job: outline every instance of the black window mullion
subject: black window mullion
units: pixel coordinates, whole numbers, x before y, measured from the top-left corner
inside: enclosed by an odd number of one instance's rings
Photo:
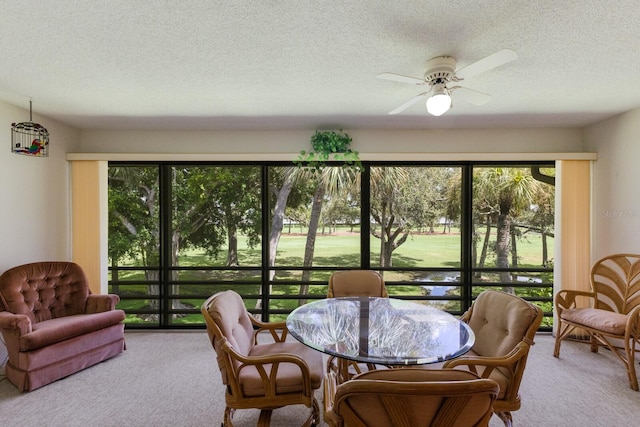
[[[169,327],[171,323],[170,319],[171,299],[169,298],[170,290],[168,287],[171,280],[171,272],[172,226],[172,166],[167,164],[159,164],[159,171],[160,203],[159,219],[160,223],[160,232],[159,287],[159,294],[161,311],[159,321],[159,327],[164,328]]]
[[[461,257],[462,303],[462,312],[466,311],[470,306],[472,301],[473,287],[473,259],[472,255],[473,237],[473,217],[472,213],[473,199],[472,189],[473,185],[473,169],[470,164],[462,165],[461,218]]]
[[[371,165],[365,165],[360,177],[361,187],[360,192],[361,196],[360,205],[360,212],[361,216],[360,223],[360,240],[361,244],[360,251],[361,259],[360,263],[362,269],[370,269],[371,265],[370,252],[371,252],[370,203],[370,177]]]
[[[269,177],[269,167],[265,165],[261,165],[261,178],[262,182],[261,189],[261,202],[262,213],[261,217],[262,223],[262,250],[261,265],[262,263],[261,274],[262,281],[261,290],[261,319],[265,322],[269,320],[270,280],[270,269],[269,260],[270,256],[269,251],[271,227],[270,215],[271,211],[270,206]]]

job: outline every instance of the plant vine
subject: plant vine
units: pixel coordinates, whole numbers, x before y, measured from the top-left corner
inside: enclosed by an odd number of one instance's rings
[[[312,150],[308,151],[302,149],[294,163],[299,167],[306,167],[318,170],[326,166],[327,162],[334,161],[343,162],[343,167],[355,168],[362,172],[363,167],[359,157],[359,152],[351,149],[352,138],[346,133],[341,130],[337,131],[320,131],[316,130],[311,139]]]

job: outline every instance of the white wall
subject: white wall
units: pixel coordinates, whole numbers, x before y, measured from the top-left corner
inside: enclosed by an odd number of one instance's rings
[[[38,158],[18,155],[11,152],[10,128],[12,123],[29,121],[28,99],[25,110],[0,101],[0,104],[0,146],[0,272],[17,265],[29,262],[47,260],[70,260],[70,222],[68,164],[65,157],[67,152],[77,150],[79,146],[79,131],[37,114],[33,114],[33,121],[41,124],[50,132],[50,157]]]
[[[585,148],[589,151],[598,151],[598,158],[594,169],[593,222],[594,229],[593,252],[594,260],[613,253],[640,253],[640,108],[585,128],[584,133]]]
[[[457,152],[466,153],[489,152],[583,152],[582,135],[580,129],[566,128],[534,128],[530,129],[488,129],[385,131],[375,130],[345,130],[353,139],[352,148],[360,152],[360,157],[365,161],[370,153],[430,153]],[[143,131],[86,130],[81,133],[81,151],[87,153],[261,153],[286,153],[285,159],[293,160],[299,151],[311,149],[309,141],[314,130],[304,131]]]

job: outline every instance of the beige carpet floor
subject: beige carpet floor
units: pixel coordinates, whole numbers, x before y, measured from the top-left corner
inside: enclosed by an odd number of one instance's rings
[[[220,426],[224,409],[223,391],[214,353],[207,339],[206,332],[127,332],[127,350],[121,355],[88,369],[29,393],[18,393],[16,388],[5,379],[0,380],[0,426],[143,426]],[[521,389],[522,408],[513,414],[515,427],[538,426],[575,427],[606,426],[640,426],[640,393],[629,389],[625,370],[620,362],[606,350],[594,355],[585,344],[564,342],[559,360],[553,357],[553,338],[549,335],[539,335],[532,350]],[[306,408],[300,406],[275,410],[271,424],[278,427],[298,426],[306,416]],[[236,411],[234,420],[237,427],[254,426],[258,415],[257,410]],[[499,427],[503,424],[494,415],[490,427]],[[320,404],[323,399],[319,391],[317,395]]]

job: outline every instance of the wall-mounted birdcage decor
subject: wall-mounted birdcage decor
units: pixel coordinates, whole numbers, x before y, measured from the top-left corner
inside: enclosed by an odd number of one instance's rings
[[[32,101],[30,99],[30,118],[29,122],[12,123],[11,138],[11,149],[13,153],[36,157],[48,157],[49,153],[49,134],[46,128],[39,124],[32,121]]]

